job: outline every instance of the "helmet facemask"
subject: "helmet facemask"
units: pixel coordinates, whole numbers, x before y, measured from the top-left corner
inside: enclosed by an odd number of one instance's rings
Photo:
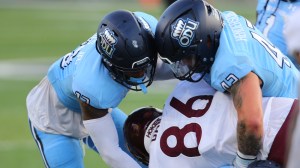
[[[106,68],[109,70],[110,74],[115,81],[121,84],[127,88],[131,90],[137,91],[141,91],[145,93],[147,93],[147,91],[146,87],[150,86],[152,84],[156,66],[156,61],[146,61],[149,62],[144,65],[137,68],[127,69],[115,66],[108,61],[108,60],[104,58],[103,62]]]
[[[169,65],[173,72],[175,77],[180,80],[187,80],[191,82],[197,82],[201,80],[208,72],[209,74],[209,67],[201,65],[200,63],[195,61],[198,58],[194,56],[194,57],[190,59],[191,63],[188,63],[191,65],[189,65],[185,63],[186,61],[185,59],[178,61],[175,62]],[[201,73],[201,76],[199,76],[193,75],[197,73]]]
[[[174,57],[181,58],[178,60],[173,62],[164,57],[160,57],[164,62],[169,64],[169,66],[172,70],[175,77],[180,80],[186,80],[192,82],[197,82],[201,80],[206,74],[210,72],[211,65],[212,65],[214,60],[212,59],[208,60],[205,56],[199,56],[199,53],[197,53],[197,47],[201,47],[196,44],[189,46],[189,48],[184,50],[177,50],[176,54],[178,54],[179,55]],[[196,74],[196,73],[201,75],[193,75]]]

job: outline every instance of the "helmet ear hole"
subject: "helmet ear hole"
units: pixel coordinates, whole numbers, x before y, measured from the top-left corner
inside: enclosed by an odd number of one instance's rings
[[[210,5],[206,5],[207,11],[209,16],[212,12],[212,9]]]

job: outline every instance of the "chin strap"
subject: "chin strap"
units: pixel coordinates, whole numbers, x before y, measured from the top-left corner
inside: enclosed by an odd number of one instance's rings
[[[142,92],[145,94],[147,93],[147,88],[143,82],[143,79],[144,81],[145,77],[138,78],[130,77],[129,81],[130,79],[130,81],[136,83],[140,83],[138,84],[140,87]]]

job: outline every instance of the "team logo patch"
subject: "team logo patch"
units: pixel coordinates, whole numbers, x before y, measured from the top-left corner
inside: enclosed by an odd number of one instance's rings
[[[193,39],[195,34],[195,30],[198,28],[199,22],[197,22],[188,18],[186,19],[188,20],[184,20],[180,18],[176,21],[176,23],[172,25],[171,24],[172,28],[171,37],[177,40],[181,46],[186,47],[188,47]]]
[[[102,50],[103,51],[110,57],[112,57],[112,55],[115,50],[115,44],[117,44],[117,39],[114,34],[114,32],[113,32],[107,28],[106,28],[103,32],[99,33],[100,39],[100,43]]]

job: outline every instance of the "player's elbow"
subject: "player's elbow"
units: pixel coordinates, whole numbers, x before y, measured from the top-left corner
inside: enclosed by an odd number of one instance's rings
[[[261,110],[251,110],[245,111],[245,110],[243,111],[239,111],[238,115],[238,119],[239,127],[241,127],[241,130],[245,131],[246,134],[251,135],[256,135],[256,137],[258,137],[262,136],[263,132],[263,114]]]
[[[243,121],[245,128],[246,133],[248,134],[255,135],[257,137],[261,137],[263,133],[263,123],[262,118],[258,117],[250,117],[248,118]]]

